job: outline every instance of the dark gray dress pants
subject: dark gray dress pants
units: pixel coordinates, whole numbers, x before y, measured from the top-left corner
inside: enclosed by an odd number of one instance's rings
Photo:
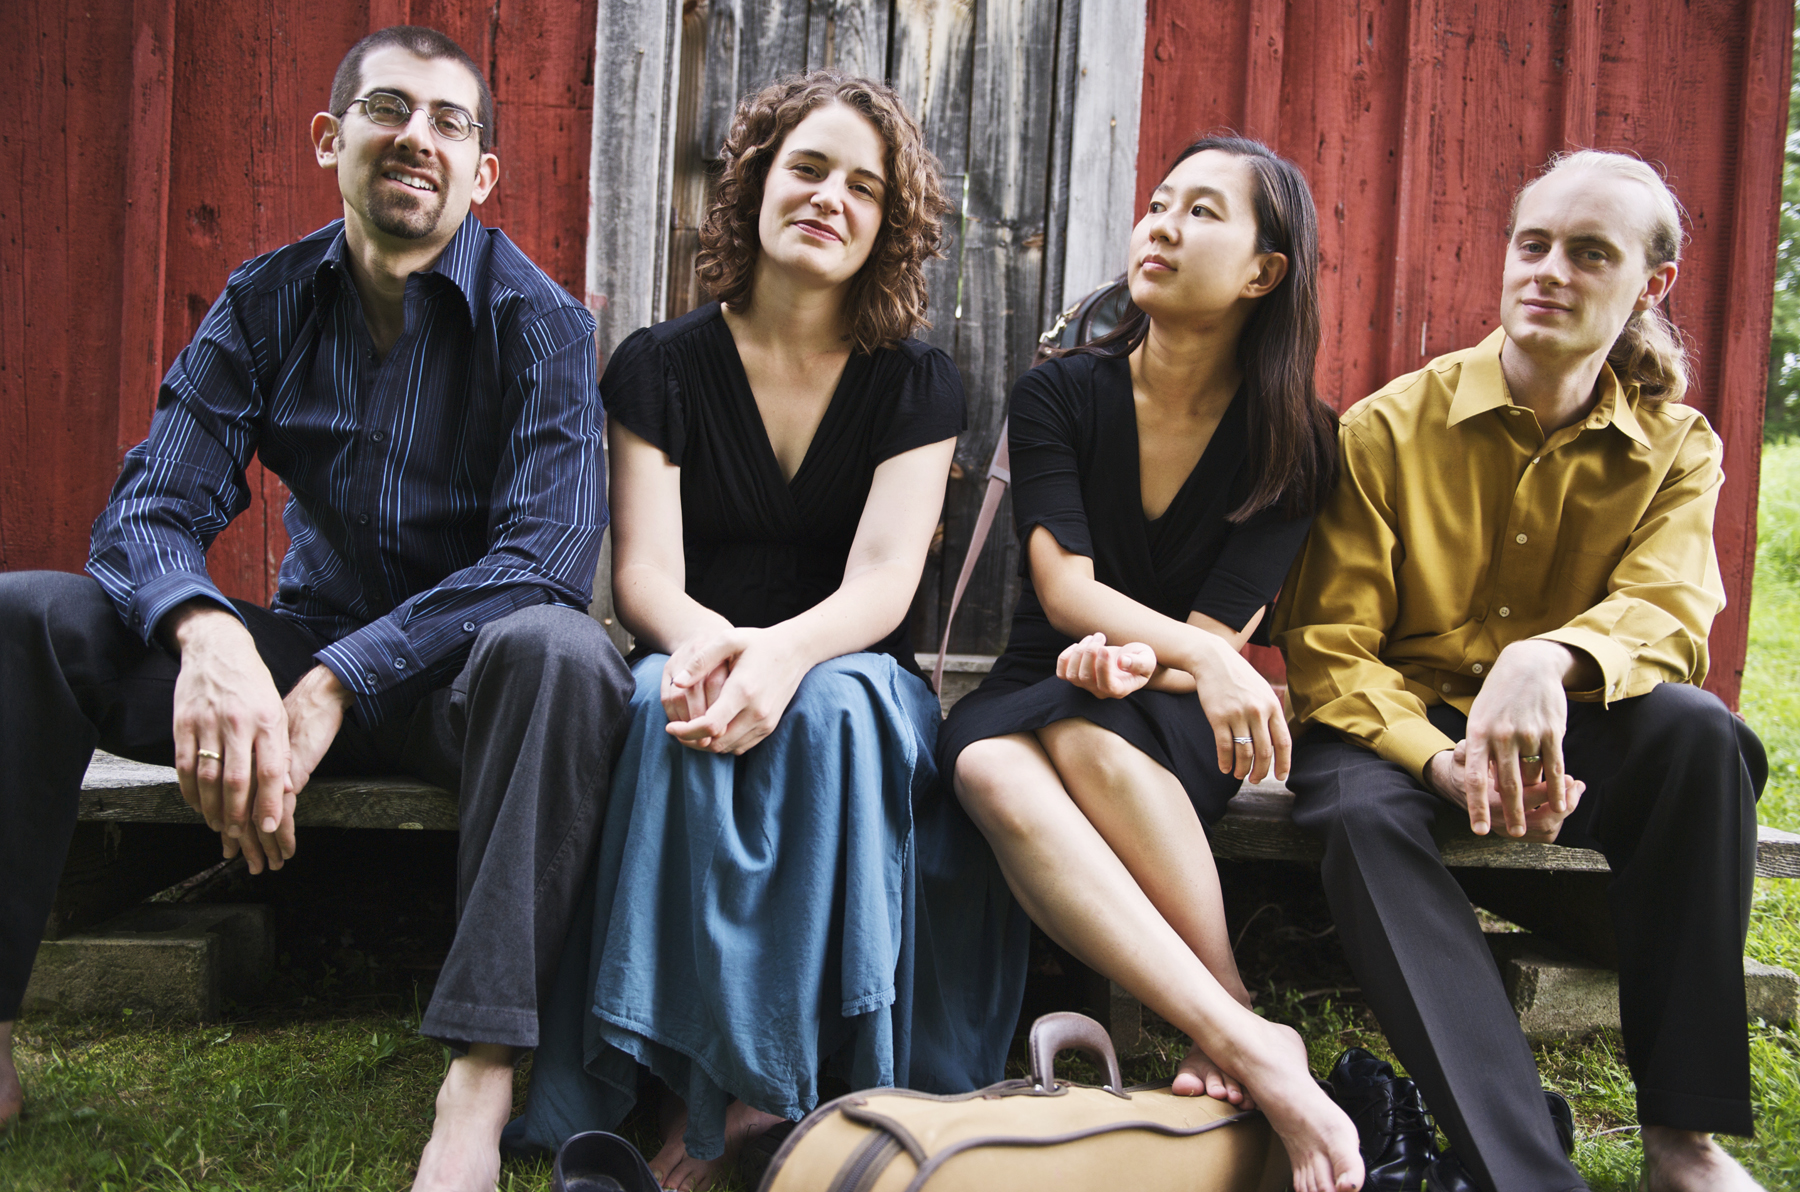
[[[1752,1122],[1742,957],[1754,878],[1755,806],[1767,776],[1766,756],[1759,739],[1714,696],[1694,686],[1670,683],[1611,706],[1571,702],[1564,748],[1567,771],[1588,784],[1578,808],[1565,821],[1556,843],[1601,851],[1612,869],[1608,897],[1619,946],[1621,1030],[1643,1124],[1750,1135]],[[1296,795],[1295,821],[1326,842],[1322,876],[1340,936],[1363,991],[1390,1042],[1471,1175],[1492,1192],[1559,1192],[1586,1187],[1560,1149],[1545,1108],[1535,1063],[1467,898],[1441,862],[1433,826],[1467,826],[1466,813],[1424,790],[1404,769],[1318,728],[1298,741],[1289,785]],[[1428,715],[1453,740],[1466,735],[1466,718],[1445,704]]]
[[[539,604],[483,626],[467,662],[452,684],[423,699],[411,715],[369,730],[347,717],[317,775],[410,775],[458,792],[460,827],[456,935],[420,1029],[426,1035],[459,1045],[476,1042],[536,1046],[540,992],[548,992],[581,884],[594,854],[633,684],[629,671],[602,628],[579,610]],[[147,647],[121,623],[105,594],[90,576],[54,572],[0,573],[0,1022],[16,1018],[76,820],[81,779],[95,747],[151,763],[172,764],[172,698],[179,662],[161,647]],[[295,623],[258,606],[235,601],[279,690],[285,693],[312,667],[319,643]]]

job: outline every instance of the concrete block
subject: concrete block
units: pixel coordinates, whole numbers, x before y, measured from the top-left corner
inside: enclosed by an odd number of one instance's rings
[[[1619,1025],[1617,972],[1587,961],[1573,951],[1526,933],[1489,934],[1488,938],[1513,1007],[1528,1038],[1540,1041],[1572,1038]],[[1785,968],[1760,964],[1747,958],[1744,962],[1747,1017],[1783,1025],[1794,1023],[1800,996],[1800,978]]]
[[[1762,964],[1745,958],[1746,1001],[1749,1017],[1784,1027],[1792,1027],[1800,1017],[1800,976],[1782,967]]]
[[[262,988],[272,968],[274,947],[268,907],[246,905],[190,905],[143,903],[87,933],[42,943],[25,997],[27,1011],[59,1010],[79,1014],[114,1014],[126,1008],[168,1019],[205,1021],[218,1018],[223,998],[246,999]]]
[[[1617,973],[1583,959],[1571,950],[1524,933],[1488,934],[1487,940],[1498,964],[1510,1001],[1528,1038],[1535,1040],[1567,1039],[1619,1025]]]

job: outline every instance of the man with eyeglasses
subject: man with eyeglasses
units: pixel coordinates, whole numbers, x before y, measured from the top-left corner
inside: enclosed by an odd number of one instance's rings
[[[11,1035],[75,821],[81,776],[94,747],[175,766],[183,795],[255,874],[295,856],[294,803],[314,774],[409,773],[460,793],[457,933],[420,1030],[459,1049],[437,1097],[437,1120],[415,1188],[493,1189],[516,1055],[538,1043],[537,999],[548,986],[597,837],[631,677],[603,629],[586,614],[606,517],[592,316],[471,210],[496,184],[494,102],[477,65],[442,33],[405,25],[370,34],[347,54],[310,132],[319,164],[338,176],[344,219],[240,267],[164,380],[149,438],[128,453],[110,501],[94,525],[88,574],[0,574],[0,1063],[0,1124],[21,1108]],[[225,598],[205,573],[205,549],[250,499],[244,470],[256,454],[293,492],[284,514],[291,541],[271,609]]]

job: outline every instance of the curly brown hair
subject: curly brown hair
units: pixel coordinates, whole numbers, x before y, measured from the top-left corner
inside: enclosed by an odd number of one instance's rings
[[[783,139],[814,109],[836,101],[864,115],[884,141],[886,185],[883,217],[871,254],[850,282],[845,302],[855,349],[866,353],[897,342],[928,326],[924,262],[943,253],[943,216],[951,210],[942,190],[939,162],[925,146],[922,132],[894,90],[883,83],[824,68],[781,78],[740,101],[721,151],[721,172],[700,230],[695,269],[700,282],[713,297],[740,310],[748,306],[760,244],[758,225],[766,178]]]

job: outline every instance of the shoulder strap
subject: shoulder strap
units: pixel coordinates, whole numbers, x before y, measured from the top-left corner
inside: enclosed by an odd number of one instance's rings
[[[989,466],[987,487],[948,610],[932,679],[933,692],[941,695],[947,647],[956,614],[975,565],[985,545],[998,509],[1002,495],[1010,483],[1010,466],[1007,421],[1003,421],[995,451]]]

